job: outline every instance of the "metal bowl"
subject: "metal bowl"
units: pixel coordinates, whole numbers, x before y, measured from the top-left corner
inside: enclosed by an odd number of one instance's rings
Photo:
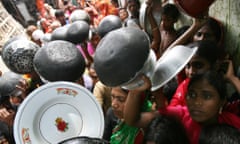
[[[141,26],[147,33],[151,38],[152,35],[152,29],[150,24],[148,18],[146,10],[147,7],[146,0],[141,4],[140,11],[139,21]],[[161,18],[161,6],[162,8],[161,3],[162,5],[161,1],[157,0],[153,0],[153,16],[158,26],[160,26]]]
[[[152,86],[151,90],[154,91],[158,89],[164,85],[168,82],[181,71],[184,67],[189,61],[196,52],[197,51],[197,47],[191,48],[185,46],[179,45],[167,50],[157,62],[155,68],[153,75],[151,78]]]

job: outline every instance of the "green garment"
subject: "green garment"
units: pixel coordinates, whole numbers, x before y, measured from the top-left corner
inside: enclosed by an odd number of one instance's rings
[[[113,129],[116,130],[112,135],[110,141],[111,144],[134,144],[135,138],[142,129],[134,127],[128,125],[123,121],[122,121]],[[151,111],[152,105],[152,103],[148,100],[148,95],[147,95],[142,106],[142,111]],[[146,93],[144,94],[149,94],[147,93]]]

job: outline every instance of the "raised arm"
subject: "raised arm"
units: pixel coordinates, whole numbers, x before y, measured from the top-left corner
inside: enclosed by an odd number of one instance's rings
[[[152,38],[151,47],[154,51],[158,59],[160,57],[159,48],[161,41],[161,37],[159,27],[157,24],[157,21],[156,23],[154,16],[153,18],[152,9],[152,0],[148,0],[146,3],[147,5],[146,9],[147,13],[147,17],[149,21],[151,28],[152,34]]]
[[[193,19],[193,23],[187,31],[176,40],[167,48],[171,48],[177,45],[181,45],[186,43],[189,39],[193,37],[196,32],[207,22],[207,17],[208,19],[207,15],[205,18],[195,18]]]
[[[143,128],[147,127],[150,122],[153,118],[157,116],[158,112],[157,111],[147,112],[141,112],[141,94],[146,90],[150,88],[151,84],[150,80],[146,76],[142,76],[142,80],[144,81],[144,84],[141,86],[133,90],[130,90],[128,94],[127,100],[125,104],[124,113],[124,119],[127,124],[131,126],[140,127],[138,128]]]
[[[227,60],[226,62],[228,63],[228,68],[226,72],[225,77],[235,88],[238,93],[239,95],[240,93],[240,82],[239,78],[235,75],[233,67],[233,64],[231,60]]]

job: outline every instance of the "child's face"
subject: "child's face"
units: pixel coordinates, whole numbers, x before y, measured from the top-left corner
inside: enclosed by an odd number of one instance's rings
[[[128,1],[128,9],[131,14],[133,14],[138,11],[139,7],[138,6],[134,1],[130,1],[129,3]]]
[[[122,21],[126,19],[127,17],[128,19],[128,13],[126,9],[121,9],[119,12],[119,16]]]
[[[116,116],[121,119],[122,117],[123,119],[123,115],[124,107],[127,96],[126,92],[122,91],[121,88],[113,88],[111,92],[111,96],[112,104],[113,111],[115,115]]]
[[[217,42],[216,37],[215,37],[213,32],[208,26],[204,26],[194,35],[193,40],[193,41],[208,40]]]
[[[213,86],[209,84],[209,82],[205,79],[203,80],[201,80],[197,81],[190,86],[188,90],[188,93],[186,99],[187,106],[190,114],[193,120],[200,123],[207,124],[209,123],[216,122],[219,112],[220,107],[223,105],[223,100],[221,100],[218,92]]]
[[[192,58],[186,66],[185,69],[185,73],[188,78],[190,78],[194,75],[196,74],[200,74],[205,72],[211,68],[209,67],[211,67],[209,62],[207,60],[196,55],[192,57]]]
[[[161,26],[164,30],[168,30],[173,28],[175,22],[174,19],[173,19],[170,17],[166,15],[162,15],[161,22]]]

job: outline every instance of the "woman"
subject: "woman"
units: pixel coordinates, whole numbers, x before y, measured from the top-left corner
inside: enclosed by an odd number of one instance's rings
[[[218,73],[214,71],[208,71],[208,72],[201,74],[194,75],[190,80],[188,87],[188,93],[186,99],[186,106],[168,106],[164,108],[160,108],[158,111],[148,112],[141,112],[139,108],[141,105],[139,102],[139,95],[143,90],[148,89],[151,85],[150,80],[145,76],[142,77],[145,83],[143,86],[137,89],[130,91],[127,100],[125,107],[124,114],[124,119],[129,125],[141,128],[145,128],[151,120],[160,114],[167,115],[172,115],[177,117],[181,122],[184,126],[186,130],[191,143],[194,144],[198,144],[198,141],[201,129],[204,126],[210,125],[218,123],[225,123],[237,128],[240,129],[240,118],[234,114],[222,110],[222,109],[226,101],[226,87],[224,79],[221,73]]]
[[[133,144],[137,144],[142,143],[143,139],[143,130],[140,128],[133,127],[126,124],[124,119],[123,116],[125,105],[126,100],[128,95],[128,91],[119,87],[114,87],[111,92],[112,108],[113,115],[114,115],[118,118],[118,122],[116,126],[112,131],[112,135],[110,139],[110,143],[113,144],[126,144],[124,143]],[[148,111],[151,109],[151,105],[148,100],[144,100],[143,106],[141,107],[142,111]],[[106,124],[104,133],[108,132],[105,130],[109,130],[108,131],[110,130],[106,128],[108,127]],[[108,117],[106,117],[106,121],[109,121],[110,116]],[[141,97],[145,97],[142,92]]]

